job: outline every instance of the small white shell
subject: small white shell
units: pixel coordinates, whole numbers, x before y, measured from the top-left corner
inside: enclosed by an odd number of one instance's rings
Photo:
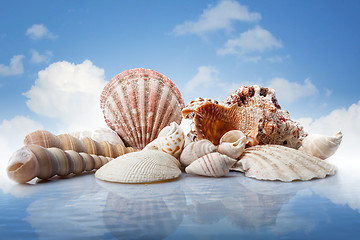
[[[328,136],[316,134],[310,134],[302,140],[302,146],[298,150],[302,151],[319,158],[324,159],[328,158],[334,154],[337,150],[342,140],[343,135],[340,131],[333,136]]]
[[[216,147],[213,143],[206,139],[205,139],[197,141],[193,142],[192,142],[185,147],[182,152],[180,156],[180,163],[185,167],[189,166],[190,164],[199,158],[209,153],[216,152]]]
[[[220,140],[220,144],[218,147],[218,152],[226,155],[234,159],[238,159],[241,155],[245,149],[246,141],[246,136],[242,131],[238,130],[232,130],[227,132],[222,136]]]
[[[182,129],[176,122],[172,122],[170,125],[166,127],[161,130],[158,137],[146,146],[145,146],[144,150],[159,150],[172,155],[173,156],[177,158],[179,157],[183,149],[185,141],[185,137],[184,133]]]
[[[111,161],[109,166],[108,163],[95,172],[95,177],[101,180],[113,182],[126,183],[143,183],[156,182],[178,178],[181,174],[180,165],[179,161],[174,157],[169,154],[155,150],[144,150],[146,151],[135,152],[123,155]]]
[[[217,152],[213,152],[215,153],[210,153],[200,158],[193,162],[187,167],[185,169],[186,172],[190,174],[206,176],[217,177],[225,176],[229,171],[230,167],[236,163],[236,160],[224,155]]]
[[[315,178],[324,178],[328,175],[334,175],[336,171],[336,167],[327,162],[298,150],[278,145],[258,145],[246,149],[238,162],[231,169],[245,172],[245,176],[255,178],[261,180],[278,180],[288,182],[295,180],[309,180]]]

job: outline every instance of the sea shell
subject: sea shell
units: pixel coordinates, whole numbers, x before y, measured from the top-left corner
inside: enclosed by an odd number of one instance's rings
[[[218,152],[226,155],[234,159],[238,159],[241,155],[245,149],[246,141],[246,137],[244,133],[239,130],[231,130],[223,135],[220,140],[220,143],[218,147]]]
[[[186,167],[199,158],[207,154],[218,151],[216,147],[213,143],[206,139],[202,139],[204,140],[201,140],[189,143],[183,150],[180,156],[180,162],[182,166]]]
[[[199,105],[195,108],[192,106],[184,108],[182,113],[184,117],[192,118],[194,123],[192,130],[190,134],[196,135],[198,139],[208,139],[216,145],[218,145],[222,136],[227,132],[231,130],[240,130],[247,136],[248,140],[247,145],[252,146],[260,144],[275,144],[288,146],[296,149],[300,147],[302,138],[306,136],[301,125],[291,120],[288,112],[282,110],[277,102],[274,89],[269,88],[265,88],[255,85],[247,87],[243,86],[230,95],[221,105],[208,101]]]
[[[230,167],[236,163],[236,160],[224,155],[217,152],[213,152],[215,153],[210,153],[198,159],[185,168],[185,171],[190,174],[206,176],[217,177],[225,176],[229,171]]]
[[[38,145],[28,145],[30,146],[25,146],[13,153],[9,160],[7,170],[7,174],[9,178],[19,183],[25,183],[36,177],[43,179],[48,179],[56,175],[65,176],[72,173],[79,174],[85,171],[91,171],[99,168],[111,160],[111,158],[84,153],[80,153],[70,150],[65,151],[58,148],[45,148]]]
[[[24,145],[29,145],[34,144],[39,145],[46,148],[54,147],[59,148],[63,150],[72,150],[78,152],[84,152],[90,154],[98,155],[108,157],[115,158],[126,153],[131,152],[138,151],[131,147],[126,147],[122,144],[113,145],[108,142],[97,142],[92,139],[87,137],[80,139],[74,137],[68,134],[61,134],[57,136],[48,131],[42,130],[38,130],[26,135],[24,141]]]
[[[109,127],[115,131],[121,137],[125,144],[135,148],[143,149],[148,144],[156,138],[161,130],[172,122],[180,123],[182,119],[181,114],[181,109],[185,106],[179,90],[173,82],[165,76],[153,70],[140,68],[127,70],[114,77],[105,87],[101,95],[101,101],[100,105],[104,115],[105,120]]]
[[[86,138],[90,138],[98,142],[108,142],[111,144],[115,145],[120,144],[124,145],[123,141],[121,139],[116,132],[108,128],[96,128],[98,129],[83,131],[69,132],[68,134],[72,136],[81,140],[81,139]]]
[[[146,183],[163,181],[177,178],[181,175],[180,164],[176,158],[169,154],[156,150],[143,150],[143,151],[126,154],[119,157],[113,160],[108,164],[97,170],[95,174],[96,178],[106,181],[124,183]]]
[[[246,148],[239,161],[230,169],[233,170],[245,172],[245,176],[263,180],[278,180],[288,182],[296,180],[308,180],[316,178],[324,178],[328,175],[334,175],[336,171],[336,167],[327,162],[298,150],[278,145],[260,145],[252,147]]]
[[[179,158],[180,155],[183,149],[185,141],[185,137],[184,133],[182,129],[176,122],[172,122],[170,125],[162,129],[159,134],[158,138],[157,138],[147,145],[143,150],[147,149],[148,150],[159,150],[169,154],[175,157],[175,158]]]
[[[334,136],[328,136],[317,134],[310,134],[302,140],[302,146],[298,149],[316,157],[323,159],[329,158],[331,156],[335,153],[340,145],[343,136],[341,132],[337,132]]]

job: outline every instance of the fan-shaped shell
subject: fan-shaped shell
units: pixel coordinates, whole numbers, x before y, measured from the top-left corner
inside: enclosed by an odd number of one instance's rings
[[[145,183],[156,182],[178,178],[181,174],[180,165],[179,161],[174,157],[169,154],[155,150],[142,150],[144,151],[129,153],[121,156],[113,160],[96,171],[95,175],[98,179],[106,181],[124,183]]]
[[[234,159],[238,159],[241,155],[245,149],[246,141],[246,137],[244,133],[239,130],[231,130],[223,135],[220,140],[220,144],[218,147],[218,152],[226,155]]]
[[[295,180],[309,180],[315,178],[324,178],[328,175],[334,175],[336,171],[336,167],[327,162],[298,150],[278,145],[258,145],[250,148],[246,148],[241,158],[234,166],[231,170],[244,171],[246,176],[262,180],[278,180],[288,182]]]
[[[229,171],[230,167],[236,163],[236,160],[224,155],[217,152],[213,152],[201,157],[195,161],[185,168],[185,171],[190,174],[206,176],[217,177],[225,176]]]
[[[341,132],[339,132],[333,136],[328,136],[317,134],[310,134],[302,140],[302,146],[298,149],[316,157],[323,159],[329,158],[331,156],[335,153],[340,145],[343,136]]]
[[[104,115],[105,120],[109,127],[119,134],[125,144],[135,148],[143,149],[149,143],[156,138],[161,130],[172,122],[181,123],[181,110],[184,106],[184,102],[178,89],[174,83],[167,77],[153,70],[140,68],[135,69],[127,70],[117,75],[106,85],[102,92],[100,105]]]
[[[183,150],[180,156],[180,163],[185,167],[186,167],[199,158],[209,153],[216,152],[216,147],[213,143],[206,139],[202,139],[204,140],[201,140],[189,143]]]
[[[176,122],[172,122],[170,125],[164,128],[160,131],[159,136],[145,147],[144,150],[159,150],[169,154],[177,158],[179,157],[183,149],[185,141],[185,137],[184,133],[182,129]]]

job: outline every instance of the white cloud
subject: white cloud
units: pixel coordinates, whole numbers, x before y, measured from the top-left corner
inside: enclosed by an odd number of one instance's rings
[[[33,49],[31,51],[32,56],[30,60],[33,63],[49,63],[51,58],[53,55],[53,53],[52,52],[47,50],[42,54],[41,54],[37,51]]]
[[[200,66],[196,75],[189,81],[187,83],[185,87],[185,91],[188,92],[198,92],[199,89],[204,88],[211,85],[218,80],[217,73],[218,75],[218,70],[213,66]]]
[[[208,32],[224,29],[228,31],[231,30],[231,25],[233,21],[238,21],[255,22],[261,20],[261,14],[254,12],[250,12],[246,6],[242,5],[235,1],[229,0],[220,1],[216,6],[207,8],[204,11],[197,21],[187,21],[182,24],[176,26],[173,31],[177,35],[182,35],[191,33],[201,35]]]
[[[296,100],[306,97],[314,95],[318,93],[318,89],[313,85],[309,78],[305,79],[303,84],[300,84],[295,82],[291,82],[286,79],[282,78],[275,78],[270,81],[269,86],[270,87],[276,90],[276,93],[278,100],[279,98],[279,102],[286,102],[291,103],[295,101]]]
[[[280,63],[284,61],[285,59],[289,59],[290,57],[290,55],[285,55],[287,56],[275,56],[267,58],[267,61],[271,63]]]
[[[60,127],[67,131],[74,130],[78,130],[106,126],[103,116],[100,109],[100,95],[106,83],[103,69],[96,67],[90,60],[86,60],[80,64],[69,63],[65,61],[53,63],[43,70],[38,73],[38,77],[31,89],[24,94],[28,99],[26,103],[29,108],[36,113],[45,116],[58,119]]]
[[[8,66],[1,64],[0,65],[0,76],[20,75],[24,72],[22,60],[25,57],[22,55],[16,55],[11,58],[9,66]]]
[[[54,39],[57,38],[57,35],[56,35],[48,30],[48,29],[45,25],[41,24],[35,24],[26,30],[26,31],[25,35],[30,37],[31,39],[38,40],[44,38]]]
[[[280,40],[276,39],[270,32],[264,29],[257,25],[255,28],[247,31],[240,34],[239,38],[229,39],[225,44],[224,48],[218,49],[217,53],[220,55],[236,54],[241,55],[252,52],[262,52],[266,50],[270,50],[276,48],[282,48],[282,44]]]

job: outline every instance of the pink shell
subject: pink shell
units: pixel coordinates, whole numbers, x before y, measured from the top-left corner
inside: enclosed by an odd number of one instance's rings
[[[157,137],[161,129],[173,122],[180,124],[182,118],[181,111],[184,105],[180,92],[175,84],[167,77],[153,70],[140,68],[127,70],[114,77],[104,88],[100,100],[100,106],[103,112],[106,123],[112,129],[124,140],[125,144],[132,147],[141,149]]]

